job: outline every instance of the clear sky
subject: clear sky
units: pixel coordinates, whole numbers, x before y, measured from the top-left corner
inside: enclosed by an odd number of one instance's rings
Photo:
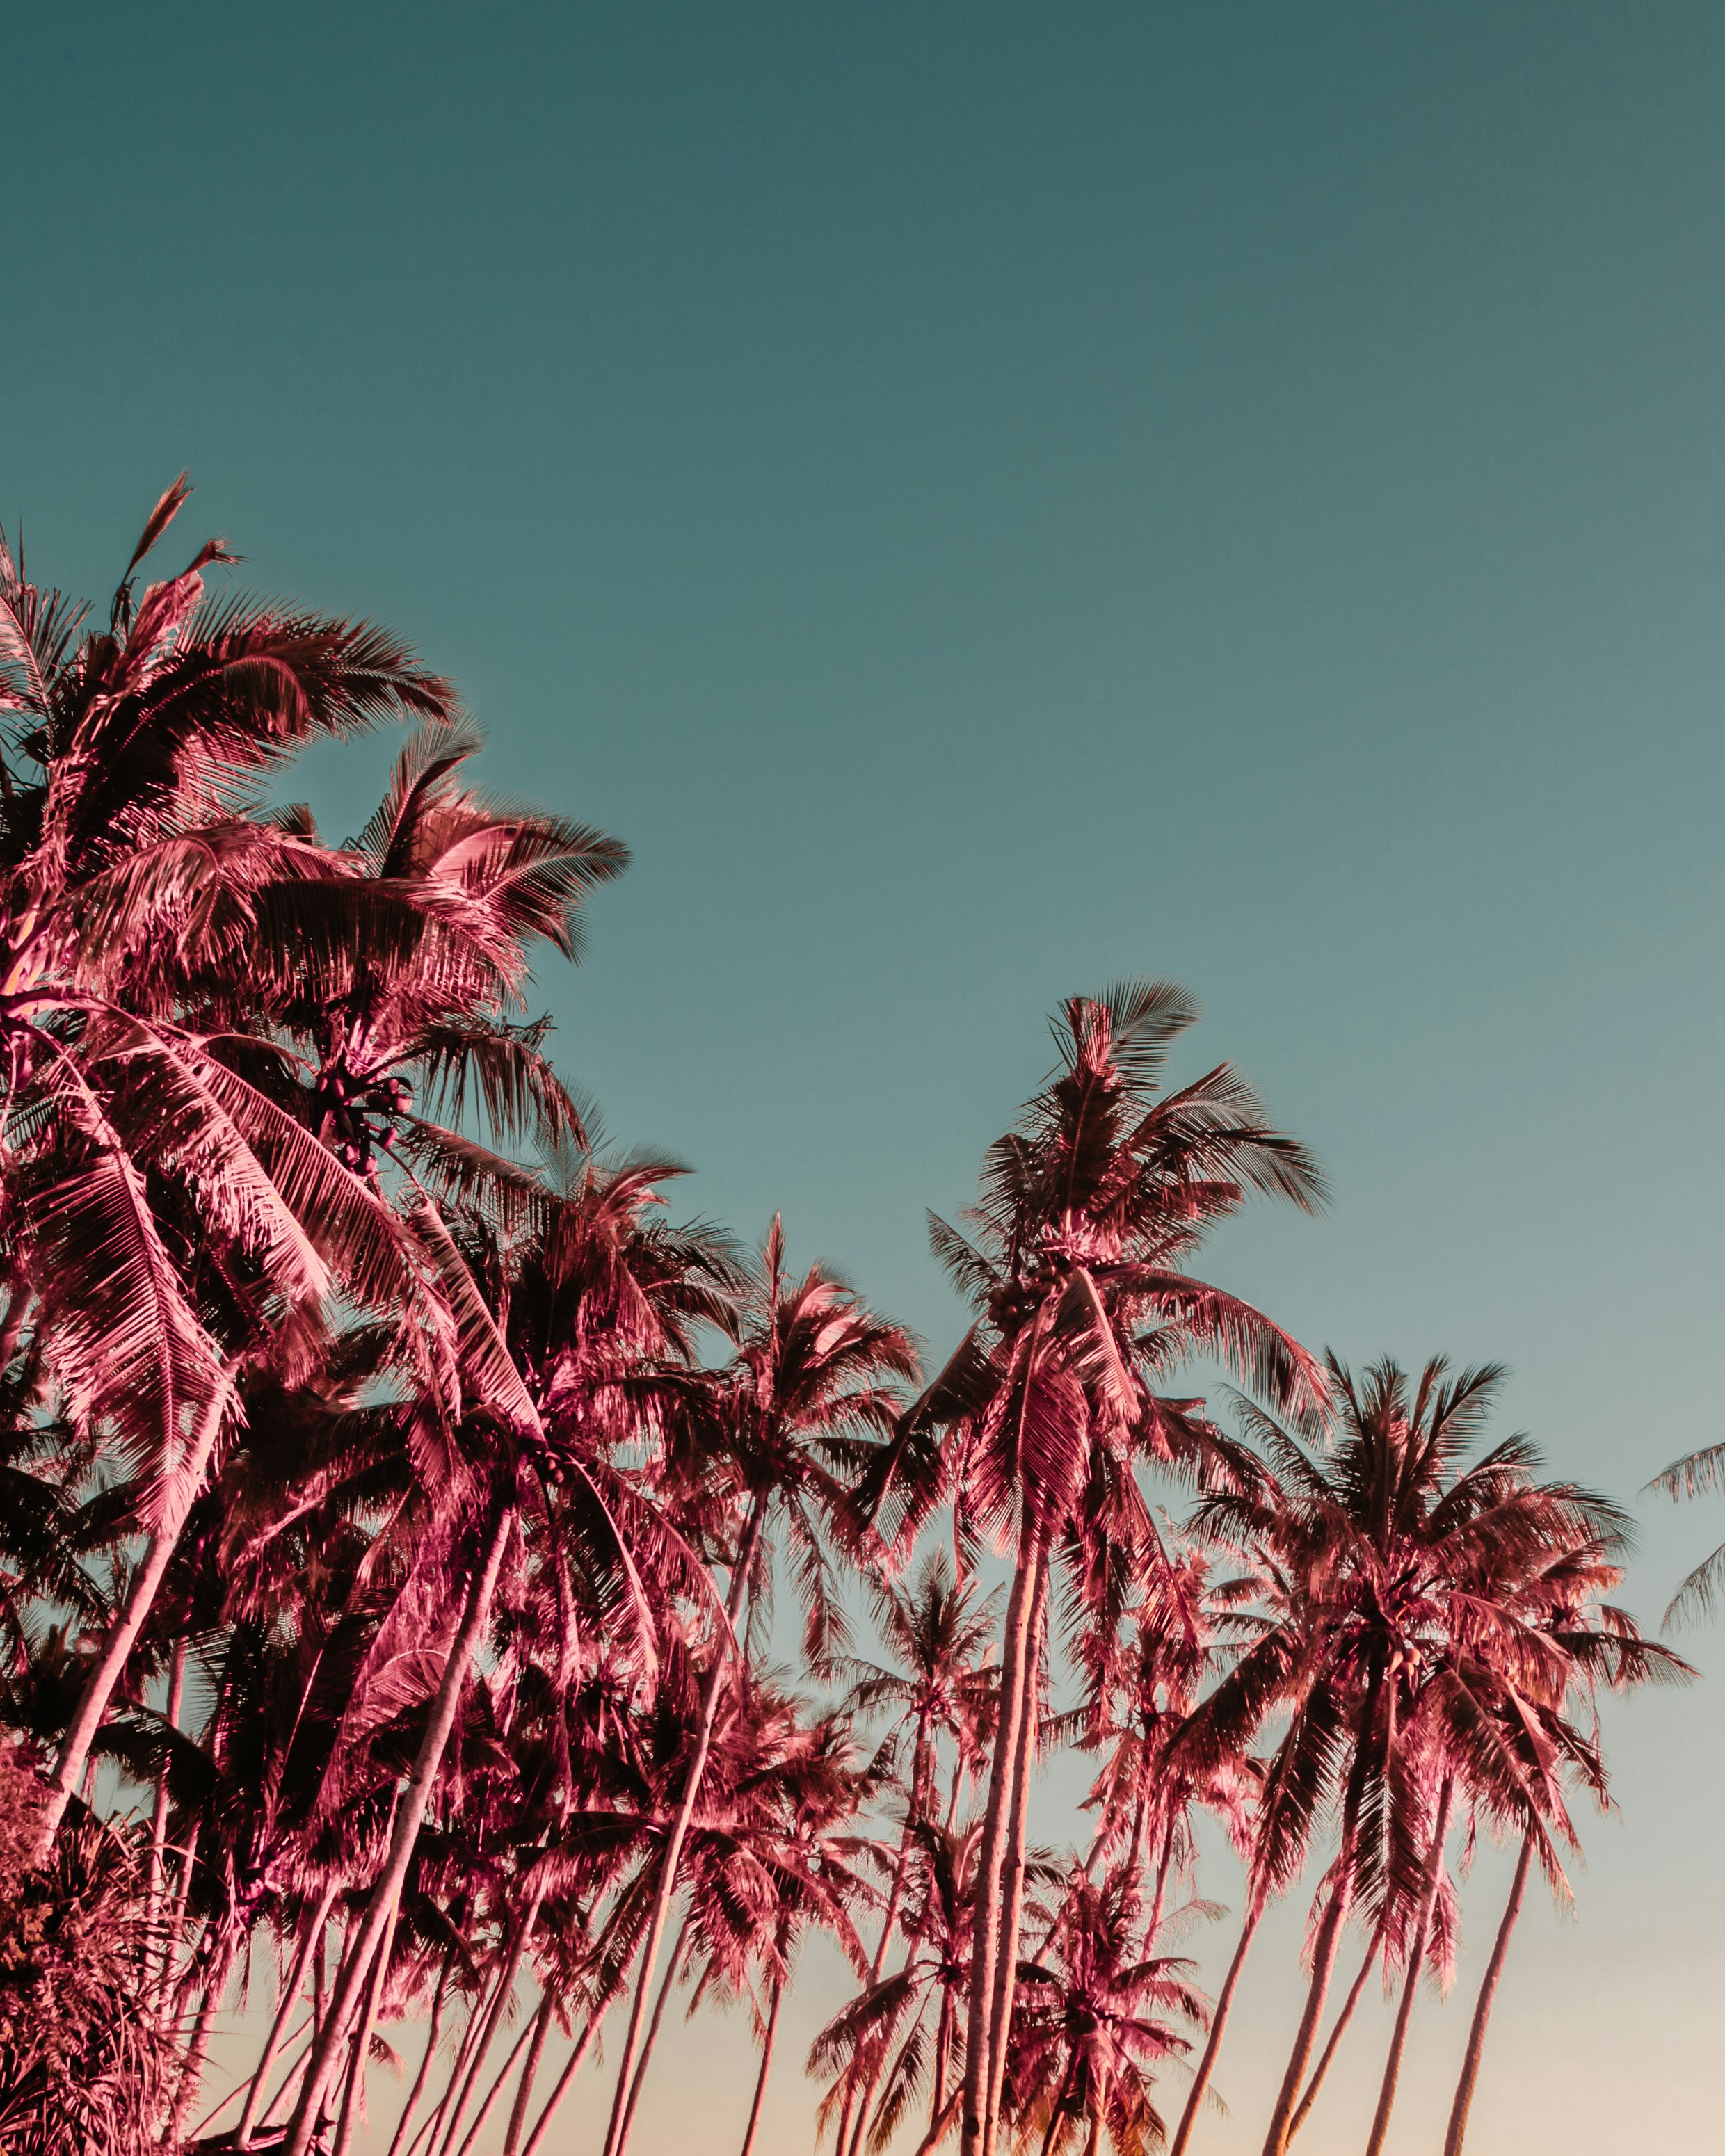
[[[1320,1346],[1510,1363],[1509,1411],[1562,1468],[1627,1496],[1672,1455],[1720,1436],[1722,789],[1725,752],[1725,13],[1716,6],[185,6],[14,8],[0,56],[10,212],[0,225],[0,510],[44,578],[106,594],[150,502],[184,465],[200,486],[182,530],[226,531],[261,586],[388,620],[455,677],[491,731],[488,777],[619,833],[636,866],[592,906],[589,963],[546,973],[563,1056],[623,1140],[666,1146],[699,1167],[690,1202],[755,1235],[782,1205],[796,1251],[824,1254],[941,1347],[957,1317],[922,1244],[922,1209],[963,1204],[982,1149],[1045,1068],[1048,1008],[1123,973],[1176,974],[1204,1001],[1194,1056],[1237,1058],[1332,1173],[1327,1219],[1255,1217],[1216,1245],[1210,1268]],[[1469,2148],[1476,2156],[1718,2146],[1725,1696],[1716,1681],[1614,1717],[1619,1819],[1595,1825],[1574,1922],[1534,1907],[1515,1944]],[[1258,1953],[1204,2145],[1218,2156],[1255,2148],[1294,2018],[1293,1924]],[[706,2020],[645,2101],[641,2156],[740,2142],[749,2066],[743,2023]],[[1502,1879],[1489,1853],[1469,1894],[1460,1993],[1419,2017],[1395,2149],[1433,2149]],[[1650,1621],[1725,1517],[1646,1507],[1630,1600]],[[818,1966],[797,2003],[762,2156],[803,2156],[810,2102],[795,2054],[834,1995]],[[385,751],[317,758],[306,787],[334,836],[362,824]],[[1360,2143],[1381,2055],[1379,2030],[1352,2049],[1312,2156]]]

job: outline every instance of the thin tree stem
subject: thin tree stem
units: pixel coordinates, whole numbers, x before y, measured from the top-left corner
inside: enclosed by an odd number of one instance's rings
[[[236,2133],[235,2148],[247,2149],[263,2104],[269,2077],[285,2040],[287,2025],[305,1979],[314,1947],[321,1938],[339,1883],[333,1876],[321,1896],[314,1912],[311,1912],[280,1995],[278,2010],[270,2029],[259,2061],[249,2083],[244,2107]]]
[[[996,1735],[982,1844],[978,1860],[961,2133],[961,2156],[982,2156],[990,2069],[988,2039],[999,1940],[1002,1876],[1009,1799],[1024,1703],[1023,1676],[1039,1557],[1035,1536],[1027,1532],[1020,1546],[1006,1618]]]
[[[683,1795],[662,1860],[660,1880],[643,1951],[631,2014],[619,2066],[618,2087],[626,2087],[634,2072],[658,1956],[676,1890],[676,1876],[683,1847],[703,1780],[722,1682],[731,1664],[721,1640],[705,1681],[696,1746],[685,1779]],[[726,1620],[733,1637],[755,1560],[764,1518],[765,1496],[755,1494],[727,1597]],[[608,2137],[603,2156],[619,2156],[611,2137]]]
[[[35,1855],[39,1863],[50,1853],[59,1822],[85,1770],[95,1740],[136,1640],[151,1610],[196,1496],[201,1493],[233,1387],[231,1375],[220,1379],[201,1414],[172,1485],[167,1516],[151,1539],[143,1562],[133,1576],[123,1608],[85,1684],[70,1722],[41,1812]]]
[[[458,2156],[466,2156],[487,2122],[519,2057],[531,2039],[536,2017],[523,2024],[503,2064],[462,2140]]]
[[[1343,2005],[1323,2051],[1291,2120],[1288,2137],[1291,2143],[1301,2130],[1313,2106],[1363,1994],[1371,1973],[1378,1958],[1384,1939],[1384,1929],[1381,1922],[1373,1935],[1358,1973]]]
[[[753,2098],[740,2156],[752,2156],[772,2061],[784,1984],[782,1978],[773,1984],[771,2007],[764,2033],[761,2064],[755,2086]]]
[[[1209,2088],[1249,1950],[1268,1897],[1261,1887],[1253,1887],[1239,1939],[1213,2013],[1205,2044],[1168,2156],[1185,2156],[1200,2107]]]
[[[161,1916],[165,1885],[164,1861],[169,1800],[168,1783],[168,1758],[166,1754],[158,1776],[152,1820],[147,1910],[149,1931],[153,1938]],[[187,1652],[187,1641],[183,1635],[177,1640],[172,1653],[164,1718],[170,1731],[177,1731]]]
[[[595,2041],[604,2017],[616,1998],[618,1987],[595,2003],[586,2025],[571,2052],[522,2151],[521,2156],[538,2156],[543,2138],[563,2098]]]
[[[1486,2030],[1512,1933],[1522,1905],[1533,1850],[1533,1836],[1530,1831],[1524,1836],[1507,1903],[1481,1984],[1446,2133],[1444,2156],[1461,2156],[1467,2121],[1476,2086]]]
[[[354,2041],[333,2156],[347,2156],[356,2123],[366,2107],[366,2078],[371,2040],[375,2024],[393,1938],[394,1921],[393,1910],[372,1959],[372,1974],[365,1992],[365,2001]]]
[[[1409,1948],[1404,1984],[1367,2149],[1367,2156],[1381,2156],[1392,2113],[1415,1998],[1443,1875],[1444,1850],[1454,1789],[1453,1778],[1446,1778],[1442,1788],[1427,1866],[1427,1871],[1414,1938]]]
[[[521,2135],[525,2129],[532,2088],[553,2022],[555,2012],[555,1994],[547,1987],[534,2019],[532,2041],[521,2071],[506,2130],[503,2156],[517,2156]]]
[[[1022,1684],[1022,1704],[1014,1765],[1006,1851],[1002,1869],[1000,1933],[988,2031],[989,2068],[983,2144],[984,2156],[995,2156],[1012,2013],[1015,1994],[1023,1907],[1029,1789],[1038,1734],[1042,1631],[1050,1579],[1045,1554],[1039,1552]]]
[[[285,2156],[305,2156],[336,2047],[352,2014],[383,1928],[393,1916],[431,1795],[475,1651],[489,1617],[490,1602],[505,1551],[516,1523],[513,1508],[501,1505],[495,1510],[481,1568],[472,1583],[462,1624],[452,1645],[408,1788],[407,1800],[397,1804],[388,1856],[370,1897],[345,1974],[339,1979],[316,2051],[305,2074],[288,2138]]]
[[[637,2066],[625,2097],[620,2082],[614,2101],[614,2119],[611,2130],[616,2136],[619,2150],[626,2148],[632,2129],[648,2066],[691,1933],[691,1917],[685,1917],[673,1946],[655,2003],[653,2013],[641,2048]],[[615,2106],[623,2104],[620,2124],[615,2119]]]
[[[414,2082],[406,2098],[386,2155],[397,2156],[413,2111],[417,2107],[430,2071],[439,2037],[448,1989],[454,1963],[453,1948],[445,1956],[434,1997],[424,2051]]]

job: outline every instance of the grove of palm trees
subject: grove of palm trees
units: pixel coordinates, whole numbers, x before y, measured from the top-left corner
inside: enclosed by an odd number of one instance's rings
[[[789,1259],[797,1224],[685,1219],[674,1162],[611,1151],[536,1004],[535,962],[581,951],[583,901],[628,865],[624,844],[556,811],[489,798],[457,692],[386,630],[247,598],[215,543],[163,574],[185,482],[154,510],[105,616],[42,586],[0,545],[1,1401],[0,2148],[8,2156],[203,2148],[417,2156],[627,2156],[644,2085],[672,2067],[691,2015],[729,2014],[758,2063],[740,2143],[691,2121],[691,2146],[754,2156],[771,2076],[809,2074],[834,2156],[1181,2156],[1205,2148],[1230,2086],[1230,2024],[1276,1902],[1304,1911],[1306,1957],[1262,2148],[1325,2148],[1326,2085],[1339,2056],[1380,2090],[1363,2156],[1385,2148],[1413,2019],[1445,2011],[1467,2028],[1450,2109],[1425,2141],[1463,2150],[1519,1915],[1541,1893],[1564,1902],[1589,1817],[1610,1803],[1601,1696],[1692,1673],[1617,1604],[1630,1519],[1497,1423],[1499,1368],[1452,1358],[1349,1368],[1213,1279],[1205,1238],[1245,1206],[1322,1207],[1323,1173],[1235,1069],[1189,1053],[1196,1003],[1168,981],[1126,982],[1024,1019],[1023,1110],[983,1158],[974,1204],[928,1229],[967,1317],[942,1358],[826,1269]],[[388,788],[357,835],[333,839],[290,800],[296,753],[381,727],[400,737]],[[782,2008],[817,1938],[849,1965],[849,1994],[807,2053],[787,2053]],[[1088,1784],[1076,1845],[1038,1815],[1039,1774],[1065,1753]],[[1472,1891],[1471,1854],[1487,1842],[1514,1854],[1507,1905]],[[1471,1993],[1440,2010],[1464,1933],[1490,1948]],[[596,2137],[572,2126],[583,2076],[608,2091]],[[1395,2002],[1387,2049],[1358,2005],[1374,1984]],[[1712,1486],[1718,1451],[1673,1469],[1674,1488]],[[1199,1980],[1197,1938],[1220,1941],[1220,1985]]]

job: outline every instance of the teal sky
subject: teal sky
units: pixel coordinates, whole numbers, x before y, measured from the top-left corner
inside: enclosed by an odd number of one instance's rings
[[[66,7],[13,12],[1,59],[12,213],[0,227],[0,511],[43,578],[105,595],[156,494],[186,465],[200,487],[181,530],[227,532],[260,586],[388,620],[459,681],[491,732],[488,778],[624,836],[636,866],[592,906],[590,962],[545,975],[566,1067],[601,1099],[612,1132],[695,1163],[690,1203],[754,1235],[782,1205],[796,1250],[827,1255],[939,1347],[957,1316],[922,1245],[922,1209],[963,1204],[982,1149],[1044,1070],[1049,1007],[1124,973],[1176,974],[1206,1005],[1193,1056],[1237,1058],[1332,1173],[1327,1219],[1254,1217],[1216,1245],[1211,1268],[1319,1346],[1511,1363],[1509,1409],[1560,1468],[1627,1496],[1672,1455],[1723,1435],[1716,1372],[1725,1209],[1720,1119],[1725,584],[1725,13],[1712,6],[820,7]],[[1594,1826],[1574,1922],[1538,1907],[1515,1944],[1469,2152],[1710,2148],[1718,2134],[1725,1697],[1717,1681],[1614,1717],[1619,1819]],[[740,2143],[749,2067],[743,2022],[706,2020],[647,2097],[641,2156]],[[1294,2019],[1294,1920],[1260,1950],[1204,2146],[1219,2156],[1255,2148]],[[1394,2149],[1434,2150],[1504,1871],[1487,1851],[1471,1890],[1459,1994],[1421,2012]],[[1725,1513],[1643,1507],[1647,1532],[1628,1599],[1652,1620],[1685,1565],[1725,1535]],[[811,1964],[762,2155],[803,2156],[811,2099],[794,2056],[834,1994]],[[305,784],[333,836],[363,823],[388,747],[316,758]],[[1312,2156],[1363,2142],[1382,2052],[1378,2029],[1351,2049]]]

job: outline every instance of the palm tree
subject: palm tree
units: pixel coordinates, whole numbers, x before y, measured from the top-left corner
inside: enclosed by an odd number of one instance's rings
[[[412,1280],[396,1229],[373,1193],[224,1057],[222,1045],[187,1022],[194,981],[224,952],[231,966],[253,887],[305,872],[306,850],[290,830],[235,813],[234,798],[307,741],[398,716],[449,720],[452,693],[381,630],[236,599],[207,600],[203,571],[233,557],[211,542],[181,574],[135,593],[135,574],[187,498],[182,479],[156,506],[116,594],[105,629],[88,628],[86,610],[34,585],[0,542],[0,1044],[7,1096],[0,1167],[8,1190],[8,1328],[33,1327],[74,1420],[97,1435],[109,1460],[151,1479],[141,1529],[148,1539],[65,1733],[40,1824],[44,1849],[83,1774],[90,1748],[233,1409],[236,1370],[270,1327],[318,1307],[336,1280],[360,1301],[398,1307]],[[206,1252],[247,1290],[244,1302],[214,1306],[200,1276]]]
[[[967,2053],[963,2156],[991,2156],[1017,1959],[1025,1815],[1049,1566],[1061,1558],[1085,1585],[1107,1577],[1111,1550],[1141,1563],[1156,1547],[1155,1525],[1135,1479],[1138,1467],[1193,1475],[1224,1458],[1227,1448],[1193,1407],[1157,1392],[1171,1368],[1197,1353],[1218,1356],[1292,1416],[1314,1422],[1326,1404],[1322,1374],[1299,1346],[1255,1310],[1183,1270],[1204,1231],[1257,1188],[1312,1207],[1322,1190],[1316,1168],[1298,1144],[1269,1127],[1255,1094],[1226,1065],[1172,1092],[1160,1092],[1168,1046],[1197,1016],[1186,993],[1168,983],[1126,983],[1100,999],[1071,998],[1055,1026],[1056,1073],[986,1158],[980,1202],[968,1218],[974,1241],[936,1219],[932,1245],[979,1314],[903,1431],[877,1486],[915,1485],[921,1431],[939,1423],[952,1429],[945,1486],[953,1491],[963,1533],[1010,1538],[1015,1558],[1003,1649],[1001,1703],[983,1849]],[[938,1487],[924,1471],[921,1495],[897,1500],[910,1520]]]
[[[891,1382],[916,1375],[915,1346],[903,1329],[873,1315],[844,1285],[817,1266],[798,1281],[786,1274],[782,1224],[775,1219],[748,1283],[732,1361],[720,1373],[669,1372],[663,1390],[680,1443],[673,1458],[675,1476],[737,1522],[721,1638],[714,1644],[691,1739],[680,1802],[665,1843],[619,2068],[618,2089],[628,2088],[637,2061],[656,1961],[678,1885],[678,1869],[706,1771],[724,1677],[734,1666],[726,1648],[768,1604],[772,1577],[767,1532],[770,1515],[780,1522],[808,1614],[805,1638],[812,1657],[823,1658],[842,1636],[842,1622],[833,1600],[825,1537],[836,1535],[841,1547],[860,1547],[853,1492],[898,1404]],[[604,2156],[619,2156],[622,2114],[615,2111]]]
[[[1479,1718],[1481,1691],[1527,1643],[1512,1611],[1512,1583],[1583,1541],[1607,1548],[1621,1540],[1626,1522],[1616,1507],[1574,1485],[1536,1483],[1537,1457],[1524,1438],[1510,1438],[1468,1465],[1503,1379],[1495,1365],[1450,1375],[1441,1358],[1429,1362],[1414,1389],[1393,1361],[1378,1362],[1361,1384],[1333,1355],[1328,1364],[1342,1425],[1334,1455],[1326,1459],[1250,1402],[1237,1406],[1269,1463],[1260,1481],[1212,1493],[1198,1507],[1200,1529],[1250,1554],[1256,1599],[1237,1616],[1245,1642],[1234,1666],[1190,1721],[1178,1743],[1200,1760],[1235,1753],[1275,1714],[1286,1717],[1286,1732],[1265,1770],[1250,1889],[1251,1908],[1297,1873],[1316,1819],[1333,1805],[1339,1837],[1315,1940],[1307,2001],[1266,2138],[1266,2156],[1284,2156],[1346,1920],[1356,1899],[1394,1876],[1421,1876],[1431,1857],[1430,1770],[1423,1780],[1415,1764],[1438,1759],[1437,1776],[1485,1774],[1488,1760],[1466,1737]]]
[[[1047,1945],[1019,1974],[1021,2006],[1014,2027],[1005,2100],[1024,2140],[1040,2127],[1040,2156],[1054,2156],[1082,2139],[1086,2156],[1094,2156],[1105,2128],[1116,2156],[1138,2156],[1164,2142],[1165,2128],[1151,2097],[1157,2063],[1189,2048],[1180,2023],[1202,2025],[1204,2005],[1189,1980],[1190,1964],[1149,1953],[1153,1939],[1140,1931],[1138,1882],[1124,1864],[1100,1881],[1076,1871],[1058,1907],[1048,1912]]]
[[[999,1595],[979,1599],[973,1582],[957,1580],[944,1550],[930,1553],[905,1588],[881,1581],[875,1587],[876,1620],[884,1649],[895,1666],[887,1668],[855,1657],[840,1658],[831,1672],[850,1679],[845,1708],[853,1715],[868,1716],[887,1709],[908,1733],[909,1771],[902,1786],[902,1825],[891,1863],[890,1887],[868,1981],[873,1986],[880,1981],[901,1910],[917,1828],[932,1811],[938,1744],[942,1737],[961,1749],[993,1686],[983,1664],[998,1619]],[[839,2156],[858,2156],[880,2061],[856,2095],[855,2135],[850,2133],[851,2102],[841,2112],[836,2143]]]

